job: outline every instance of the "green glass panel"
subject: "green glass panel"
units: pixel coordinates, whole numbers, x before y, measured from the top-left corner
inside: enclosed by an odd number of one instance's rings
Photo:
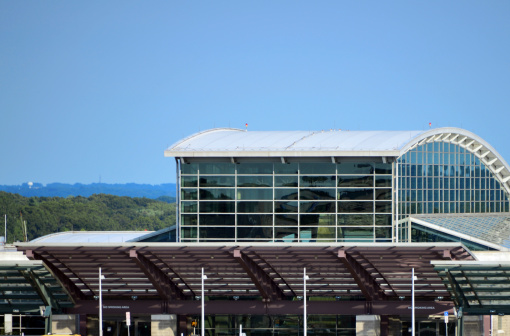
[[[235,164],[231,163],[199,163],[199,171],[201,175],[204,174],[234,174],[235,172]]]
[[[373,215],[369,214],[365,215],[361,214],[360,215],[356,214],[339,214],[338,217],[338,226],[349,225],[360,226],[364,226],[373,225]]]
[[[272,174],[273,172],[273,163],[241,163],[237,165],[237,173],[240,174]]]
[[[337,164],[338,170],[338,174],[373,174],[374,168],[374,164],[372,163],[360,163],[346,162],[344,163],[342,162]],[[390,169],[391,171],[391,167],[390,165]]]
[[[252,227],[238,227],[237,230],[237,237],[240,238],[248,238],[257,239],[272,238],[273,236],[273,232],[272,227],[265,227],[256,226]]]
[[[297,226],[298,224],[298,215],[275,215],[275,225],[284,226]]]
[[[264,189],[260,188],[248,189],[244,189],[239,188],[237,192],[238,193],[237,198],[239,200],[272,200],[273,198],[273,189]]]
[[[297,201],[293,202],[288,202],[276,201],[274,206],[275,208],[275,213],[297,213],[298,211],[298,203]]]
[[[235,187],[235,177],[233,176],[200,176],[199,182],[199,186],[202,187]]]
[[[376,200],[391,200],[392,198],[392,189],[375,189],[376,196]]]
[[[370,176],[367,175],[363,176],[338,176],[338,187],[373,187],[374,184],[373,177],[374,176]]]
[[[235,198],[235,189],[218,188],[211,189],[213,188],[204,189],[206,188],[201,188],[199,192],[201,201],[202,200],[234,200]]]
[[[300,181],[300,186],[303,187],[335,187],[336,181],[336,177],[334,176],[301,176]]]
[[[275,174],[297,174],[298,172],[298,164],[296,163],[274,163],[274,170]]]
[[[276,189],[274,190],[275,194],[275,200],[297,200],[298,198],[298,189]]]
[[[373,241],[374,237],[374,228],[358,227],[338,227],[338,241],[351,241],[355,242],[368,241]]]
[[[206,215],[200,214],[199,217],[200,226],[234,226],[235,224],[235,215],[231,214],[215,215]]]
[[[390,202],[376,201],[375,204],[375,212],[380,213],[391,213],[392,211],[392,203]]]
[[[298,176],[275,176],[275,187],[297,187],[298,185]]]
[[[197,200],[197,189],[183,189],[185,188],[181,189],[181,199],[184,200]]]
[[[233,227],[206,227],[200,226],[199,230],[200,234],[199,238],[201,242],[204,239],[225,238],[231,238],[233,241],[235,238],[235,228]]]
[[[376,175],[375,184],[376,187],[391,187],[392,185],[392,176],[382,176]]]
[[[275,227],[274,229],[275,239],[276,241],[291,242],[295,242],[297,241],[298,233],[298,228],[296,227]]]
[[[181,187],[197,187],[198,185],[198,180],[197,176],[181,176]]]
[[[196,213],[198,208],[197,206],[197,202],[195,201],[182,201],[181,204],[181,212],[186,213]]]
[[[338,189],[338,199],[341,200],[373,200],[374,196],[374,189],[360,188],[348,188],[343,189]]]
[[[375,230],[376,239],[379,241],[391,241],[392,235],[392,228],[390,227],[376,227]]]
[[[181,238],[185,238],[183,239],[190,238],[197,238],[197,227],[181,227]]]
[[[273,203],[271,202],[265,202],[260,201],[256,202],[238,202],[237,207],[238,214],[239,213],[272,213],[273,211]]]
[[[237,181],[238,187],[272,187],[273,183],[273,179],[272,176],[238,176],[238,180]]]
[[[197,215],[188,215],[185,214],[181,215],[181,225],[197,225]]]
[[[335,174],[336,172],[336,168],[335,164],[327,162],[328,163],[300,163],[299,165],[299,169],[301,174]]]
[[[194,163],[190,163],[192,164],[181,164],[181,174],[197,174],[198,170],[198,164]]]
[[[364,202],[360,201],[339,201],[338,204],[338,213],[364,213],[373,212],[373,202],[368,201]]]
[[[335,211],[335,202],[333,201],[301,201],[300,204],[300,212],[305,213],[334,213]]]
[[[247,214],[238,214],[237,217],[237,224],[243,226],[271,226],[273,223],[272,215]]]
[[[388,214],[376,214],[375,217],[375,225],[380,226],[391,226],[392,224],[392,215]]]
[[[231,201],[230,202],[222,201],[214,202],[202,201],[198,204],[200,204],[200,212],[203,213],[234,213],[235,211],[235,202]]]
[[[300,199],[303,200],[335,200],[335,189],[333,188],[329,189],[323,188],[319,189],[300,189]]]

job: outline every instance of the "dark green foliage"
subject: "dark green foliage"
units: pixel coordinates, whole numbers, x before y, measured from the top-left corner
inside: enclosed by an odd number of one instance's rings
[[[27,197],[0,191],[0,213],[1,217],[0,236],[4,236],[4,214],[7,214],[7,239],[9,243],[15,241],[23,241],[22,227],[20,215],[21,213],[23,221],[27,221],[28,240],[60,231],[116,231],[145,230],[152,231],[175,225],[175,204],[146,198],[135,198],[102,194],[95,194],[89,197],[71,196],[66,198],[56,197]]]

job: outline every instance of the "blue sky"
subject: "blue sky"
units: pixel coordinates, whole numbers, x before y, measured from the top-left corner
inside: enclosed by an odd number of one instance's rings
[[[30,181],[44,183],[166,183],[175,181],[175,160],[163,156],[164,149],[180,139],[198,131],[216,127],[243,127],[247,122],[250,130],[318,130],[334,128],[354,130],[419,130],[431,127],[456,126],[475,132],[489,143],[510,162],[510,1],[268,1],[124,1],[0,1],[0,184],[12,185]]]

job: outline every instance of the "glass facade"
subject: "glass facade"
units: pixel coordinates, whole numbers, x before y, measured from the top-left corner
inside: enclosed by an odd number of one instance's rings
[[[398,219],[400,220],[414,214],[456,214],[479,213],[498,213],[510,211],[509,198],[499,182],[477,156],[460,146],[452,143],[439,141],[422,144],[410,150],[397,160],[398,178]],[[402,241],[408,241],[409,229],[407,221],[400,221],[397,240]]]
[[[391,241],[393,204],[392,194],[392,163],[360,162],[335,163],[327,162],[306,162],[284,163],[262,161],[241,163],[213,162],[180,164],[180,242],[244,241],[249,242],[338,242],[349,241],[354,242]]]

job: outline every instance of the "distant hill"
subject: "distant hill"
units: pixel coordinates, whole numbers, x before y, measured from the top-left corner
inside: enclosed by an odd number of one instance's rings
[[[21,185],[0,185],[0,191],[4,191],[10,193],[18,194],[25,197],[62,197],[77,196],[88,197],[94,194],[106,194],[118,196],[139,197],[144,197],[152,199],[157,199],[169,203],[175,201],[176,189],[176,185],[171,183],[156,185],[131,183],[123,184],[110,184],[102,183],[82,184],[78,183],[74,184],[54,183],[44,185],[40,183],[24,183]]]

